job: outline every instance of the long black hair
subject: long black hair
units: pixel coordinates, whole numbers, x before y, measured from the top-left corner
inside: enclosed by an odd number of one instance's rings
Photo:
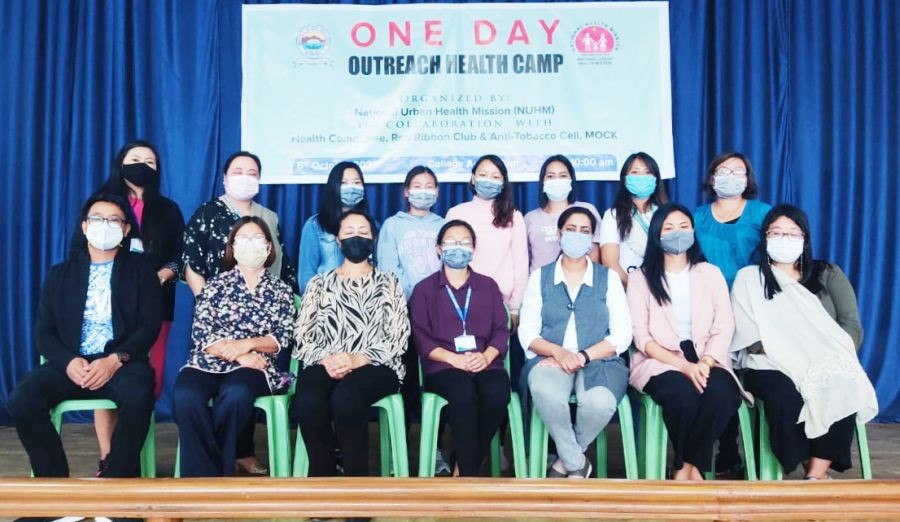
[[[360,166],[356,163],[348,161],[343,161],[336,164],[331,170],[327,179],[320,201],[318,216],[319,225],[325,231],[335,236],[338,234],[341,218],[344,211],[341,199],[341,187],[344,170],[351,168],[356,170],[365,190],[365,183]],[[369,213],[365,192],[363,198],[358,204],[348,210],[354,210],[368,217]]]
[[[499,170],[503,178],[503,186],[501,191],[493,202],[493,210],[494,218],[492,223],[495,227],[502,228],[506,228],[512,226],[515,213],[517,209],[513,201],[512,189],[510,185],[507,168],[502,160],[497,156],[492,154],[488,154],[480,157],[473,165],[471,173],[474,177],[478,167],[483,161],[489,161]],[[470,189],[473,194],[476,193],[473,181],[470,185]]]
[[[662,248],[660,239],[664,222],[669,215],[674,212],[680,212],[687,216],[693,229],[694,221],[692,214],[685,206],[675,202],[662,205],[655,213],[649,225],[648,240],[643,263],[641,269],[646,279],[651,293],[660,306],[671,302],[666,286],[665,277],[665,253]],[[691,267],[706,260],[706,259],[696,238],[696,231],[694,231],[694,243],[686,252],[688,262]]]
[[[801,230],[804,236],[804,242],[802,254],[795,263],[801,274],[800,283],[814,294],[822,290],[821,272],[828,266],[828,262],[814,260],[812,256],[812,247],[809,223],[806,214],[798,207],[786,204],[781,204],[774,207],[766,214],[761,227],[761,239],[758,247],[760,252],[765,255],[766,262],[760,264],[760,269],[764,282],[765,298],[770,300],[782,290],[775,277],[767,251],[767,240],[766,233],[773,223],[781,217],[786,217],[795,223]]]
[[[539,204],[541,208],[545,208],[549,203],[549,198],[544,192],[544,182],[548,167],[553,162],[560,162],[565,166],[571,178],[572,184],[572,188],[568,196],[567,200],[569,204],[573,204],[576,200],[576,177],[575,170],[571,162],[566,156],[557,154],[549,157],[545,160],[540,169],[539,180]]]
[[[161,222],[160,205],[161,198],[160,189],[160,181],[162,174],[162,162],[157,149],[152,143],[144,140],[134,140],[121,147],[113,160],[107,181],[98,189],[97,194],[105,193],[118,195],[128,202],[128,196],[133,193],[126,183],[122,171],[123,162],[131,150],[138,147],[150,148],[156,158],[155,169],[158,175],[144,186],[142,197],[144,205],[139,233],[133,225],[131,235],[141,239],[145,249],[149,251],[153,249],[154,243],[167,232],[161,228],[165,225]]]
[[[649,196],[648,203],[659,207],[669,202],[661,176],[660,168],[652,156],[644,152],[636,152],[627,157],[620,171],[620,180],[617,193],[612,207],[615,211],[618,232],[621,238],[627,238],[632,228],[632,212],[637,208],[633,200],[633,196],[626,187],[625,183],[628,173],[635,161],[641,160],[656,178],[656,190]]]

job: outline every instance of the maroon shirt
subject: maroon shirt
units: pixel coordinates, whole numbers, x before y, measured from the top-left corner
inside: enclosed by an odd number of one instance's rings
[[[461,310],[465,307],[467,289],[472,289],[466,324],[466,333],[475,336],[477,350],[481,352],[492,346],[501,352],[486,369],[504,369],[503,362],[508,349],[509,333],[507,312],[498,286],[493,279],[470,270],[468,281],[458,289],[452,289],[442,269],[424,279],[415,286],[409,304],[414,342],[422,361],[423,373],[428,374],[454,368],[447,364],[428,359],[430,352],[439,347],[455,353],[455,338],[463,333],[462,322],[445,288],[449,287],[453,293]]]

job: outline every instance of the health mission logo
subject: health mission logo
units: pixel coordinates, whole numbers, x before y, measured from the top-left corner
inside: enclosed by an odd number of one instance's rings
[[[572,48],[575,53],[579,64],[586,65],[607,65],[612,63],[615,53],[619,50],[620,41],[618,35],[614,29],[606,24],[595,22],[591,22],[577,28],[574,32],[571,41]]]
[[[331,37],[325,28],[320,25],[308,25],[303,27],[298,31],[295,42],[302,56],[294,65],[323,64],[332,65],[333,61],[328,56],[328,52],[331,45]]]

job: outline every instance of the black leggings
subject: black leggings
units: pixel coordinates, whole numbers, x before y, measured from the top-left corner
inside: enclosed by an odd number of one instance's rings
[[[356,369],[340,380],[332,379],[322,365],[317,364],[303,369],[299,372],[296,391],[291,403],[291,415],[299,420],[299,427],[308,451],[310,476],[336,476],[335,440],[341,451],[344,474],[348,476],[365,476],[369,474],[368,458],[369,454],[368,411],[372,404],[385,397],[398,391],[400,383],[395,372],[386,366],[367,365]]]
[[[478,476],[483,461],[488,453],[491,439],[506,419],[506,409],[510,396],[510,380],[505,370],[487,370],[474,374],[456,369],[449,369],[426,375],[425,380],[425,390],[439,395],[448,401],[446,408],[450,426],[454,451],[461,476]]]
[[[747,390],[764,401],[766,417],[770,428],[770,443],[773,452],[781,464],[785,473],[790,473],[802,462],[807,461],[811,456],[831,461],[831,468],[842,473],[851,467],[851,457],[850,448],[855,427],[855,414],[834,423],[826,434],[814,439],[807,438],[804,423],[796,423],[804,403],[802,397],[789,377],[777,370],[747,370],[744,379]]]

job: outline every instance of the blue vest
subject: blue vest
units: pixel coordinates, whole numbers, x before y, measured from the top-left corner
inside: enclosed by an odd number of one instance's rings
[[[575,321],[578,349],[583,350],[603,340],[609,333],[609,313],[606,301],[608,268],[591,262],[588,268],[593,270],[593,286],[582,285],[574,303]],[[557,263],[551,263],[541,268],[542,319],[541,338],[561,346],[563,342],[571,311],[567,288],[564,281],[554,285],[554,275]]]

